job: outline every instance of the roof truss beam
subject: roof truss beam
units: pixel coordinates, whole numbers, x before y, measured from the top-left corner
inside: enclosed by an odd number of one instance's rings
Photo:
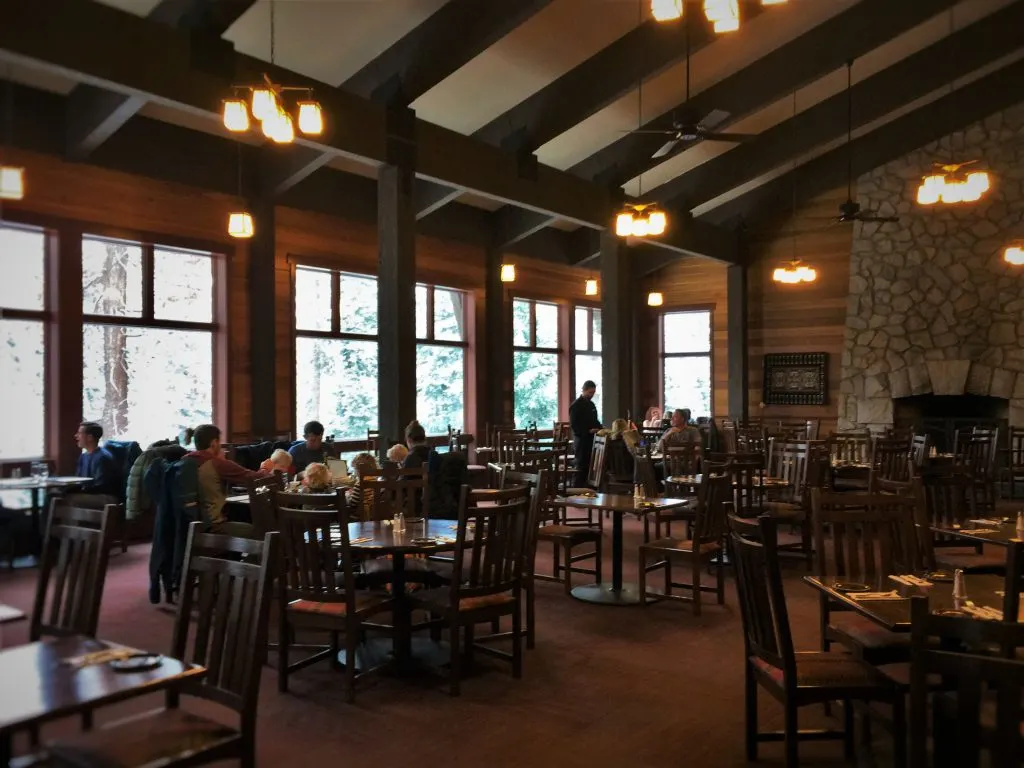
[[[730,119],[714,127],[719,130],[845,64],[932,17],[958,0],[894,3],[889,0],[862,0],[857,4],[829,19],[750,65],[693,96],[687,109],[702,117],[716,108],[730,112]],[[639,134],[629,134],[572,167],[571,171],[585,178],[612,177],[619,186],[668,159],[653,160],[651,156],[664,141],[664,137]],[[678,105],[642,126],[642,130],[667,130],[672,128],[672,113],[683,105]]]
[[[414,192],[417,221],[422,219],[439,210],[449,203],[454,202],[463,194],[463,190],[424,180],[418,178]]]
[[[511,206],[505,206],[492,214],[494,222],[496,243],[500,249],[508,248],[538,232],[548,227],[557,218],[550,215]]]
[[[848,160],[855,178],[1019,102],[1020,98],[1019,84],[1024,76],[1024,60],[1019,60],[1002,68],[855,139],[849,149],[845,146],[834,149],[800,166],[795,170],[747,193],[701,217],[700,221],[719,223],[740,219],[748,221],[783,210],[792,203],[795,188],[797,205],[817,195],[846,183]]]
[[[478,0],[450,0],[422,23],[380,54],[344,83],[342,87],[356,94],[382,104],[391,103],[410,104],[549,4],[552,0],[505,0],[482,3]]]
[[[1024,2],[1016,2],[854,85],[851,91],[853,128],[866,125],[931,92],[1016,50],[1022,42],[1020,30],[1024,28]],[[669,207],[691,209],[714,199],[745,182],[783,166],[792,158],[845,134],[847,126],[847,94],[845,90],[760,134],[756,139],[735,148],[652,190],[649,195]]]

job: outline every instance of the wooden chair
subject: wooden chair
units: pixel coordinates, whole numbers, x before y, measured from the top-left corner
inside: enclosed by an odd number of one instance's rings
[[[890,575],[919,571],[914,529],[916,499],[899,496],[850,493],[825,493],[812,489],[813,522],[816,554],[815,576],[826,583],[839,582],[863,583],[873,589],[884,588]],[[858,657],[874,664],[904,662],[910,657],[908,635],[891,632],[852,611],[835,611],[835,606],[824,593],[820,593],[820,633],[822,651],[828,652],[835,641],[849,649]],[[831,536],[826,536],[826,529],[831,529]]]
[[[702,448],[697,442],[685,445],[669,447],[663,456],[663,464],[666,495],[672,497],[691,496],[695,494],[695,486],[683,482],[670,481],[670,478],[695,476],[701,472],[701,463],[703,452]]]
[[[972,433],[969,437],[957,440],[955,454],[958,460],[967,466],[970,476],[978,510],[983,514],[991,514],[995,508],[995,483],[994,460],[997,444],[997,436],[993,434],[976,434]]]
[[[256,766],[257,710],[261,668],[266,652],[269,603],[277,560],[277,534],[271,533],[261,540],[202,533],[201,523],[190,524],[181,593],[170,656],[208,669],[202,680],[187,680],[166,694],[166,708],[153,710],[47,745],[52,760],[47,764],[102,768],[109,766],[164,766],[171,768],[237,760],[246,768]],[[207,702],[237,713],[239,724],[236,728],[179,707],[182,695]]]
[[[692,603],[693,615],[701,615],[701,592],[714,592],[719,605],[724,605],[724,568],[715,568],[716,587],[702,586],[700,577],[702,569],[717,560],[720,566],[726,531],[727,506],[731,490],[731,478],[727,473],[714,475],[706,474],[700,487],[690,539],[659,538],[641,545],[639,549],[639,585],[642,605],[664,599],[688,600]],[[672,578],[672,560],[689,560],[691,567],[691,579],[689,583],[674,582]],[[647,573],[664,568],[664,592],[660,594],[646,591]],[[673,587],[691,591],[689,595],[676,595],[672,593]],[[647,563],[651,555],[661,559],[653,563]]]
[[[908,482],[911,474],[911,438],[904,439],[896,437],[875,437],[872,449],[872,458],[871,477],[885,480],[901,482]]]
[[[553,424],[552,436],[554,441],[559,442],[572,442],[572,434],[570,422],[555,421]]]
[[[1005,471],[1007,476],[1010,499],[1014,499],[1016,495],[1015,490],[1018,484],[1024,482],[1024,428],[1018,427],[1010,427],[1008,434],[1008,444],[1006,450],[1006,464]]]
[[[977,518],[979,514],[973,489],[973,478],[964,467],[952,467],[941,470],[925,472],[921,477],[928,525],[948,527],[965,524],[968,520]],[[939,535],[932,535],[933,558],[937,567],[952,569],[961,568],[968,572],[981,573],[1002,573],[1005,564],[1001,556],[986,553],[981,545],[973,546],[956,537]]]
[[[249,501],[249,505],[254,537],[259,539],[269,532],[279,530],[275,494],[284,490],[284,480],[282,476],[276,473],[268,477],[248,481],[247,485]]]
[[[367,439],[366,443],[368,452],[375,455],[379,454],[381,450],[381,439],[379,430],[373,430],[367,429]]]
[[[811,447],[809,442],[783,442],[772,445],[768,476],[781,480],[786,484],[778,489],[766,487],[761,507],[763,512],[795,528],[798,533],[796,540],[784,544],[777,541],[776,548],[781,553],[794,553],[803,558],[808,569],[812,568],[813,550],[808,476],[811,465]],[[819,476],[815,474],[816,481]]]
[[[1024,687],[1024,662],[1016,658],[999,658],[975,650],[986,647],[1014,649],[1024,645],[1024,625],[1013,621],[1000,622],[931,614],[926,597],[912,597],[911,601],[912,651],[910,705],[910,753],[912,768],[979,768],[983,766],[1014,766],[1024,764],[1024,741],[1021,730],[1024,714],[1021,692]],[[933,717],[932,754],[927,753],[929,698]],[[938,676],[940,692],[934,693],[934,676]]]
[[[344,666],[346,701],[354,701],[356,680],[378,670],[381,665],[357,671],[356,656],[366,620],[375,614],[392,610],[393,600],[388,595],[356,590],[356,568],[350,547],[343,495],[339,491],[328,509],[322,496],[278,495],[278,506],[281,540],[281,564],[278,582],[280,599],[278,657],[278,687],[281,692],[288,691],[288,676],[297,670],[328,658],[334,667],[339,666],[339,635],[344,634],[346,658]],[[294,629],[330,633],[330,646],[322,646],[314,653],[294,663],[289,662],[289,652],[294,643]]]
[[[926,434],[915,434],[911,441],[911,460],[913,469],[915,473],[919,472],[924,466],[927,459],[930,445],[930,437]]]
[[[866,662],[847,655],[822,652],[794,652],[778,555],[775,549],[775,521],[764,516],[760,520],[761,542],[733,532],[730,543],[737,574],[737,589],[742,613],[745,647],[746,758],[751,762],[758,760],[758,744],[765,741],[785,741],[787,767],[798,766],[798,741],[801,737],[810,739],[843,738],[847,758],[854,756],[852,701],[878,701],[892,705],[896,768],[905,766],[905,736],[904,689]],[[845,728],[843,732],[798,730],[797,709],[808,705],[827,703],[836,700],[844,701]],[[784,706],[785,731],[767,733],[759,732],[757,690],[760,685]]]
[[[463,656],[462,631],[466,634],[465,651],[470,657],[474,649],[474,627],[508,615],[512,616],[511,655],[483,645],[476,650],[511,660],[513,678],[522,676],[522,601],[524,561],[527,556],[534,522],[531,516],[531,490],[524,486],[496,491],[479,492],[463,486],[451,584],[447,587],[421,591],[410,596],[411,604],[441,618],[448,625],[451,654],[450,673],[450,692],[454,697],[460,694]]]
[[[29,629],[29,640],[35,642],[46,636],[82,635],[95,637],[109,557],[111,530],[110,504],[103,510],[76,508],[65,504],[61,499],[53,499],[43,543],[37,587]]]

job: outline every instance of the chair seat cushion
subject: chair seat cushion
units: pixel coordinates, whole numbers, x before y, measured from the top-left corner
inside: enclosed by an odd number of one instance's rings
[[[538,530],[538,538],[546,540],[570,540],[576,542],[593,541],[601,539],[602,534],[598,529],[577,525],[551,524],[542,526]]]
[[[173,763],[191,754],[202,752],[239,737],[236,729],[179,709],[160,709],[97,729],[76,734],[72,737],[48,744],[52,764],[66,766],[102,766],[106,768],[116,768]]]
[[[865,617],[852,612],[832,612],[830,616],[829,629],[835,633],[850,639],[855,643],[865,648],[878,649],[900,646],[905,647],[909,653],[910,641],[910,635],[905,633],[901,634],[890,631]]]
[[[671,551],[689,553],[693,554],[694,548],[694,540],[675,538],[663,538],[641,545],[641,550],[652,550]],[[721,550],[721,543],[716,541],[700,543],[696,550],[700,554],[704,554],[713,553]]]
[[[348,611],[347,602],[323,602],[300,599],[288,602],[287,611],[305,614],[316,614],[332,616],[346,616]],[[357,593],[355,600],[356,611],[361,612],[384,604],[390,600],[387,596],[368,593]]]
[[[509,593],[499,593],[488,595],[465,597],[460,599],[458,607],[459,612],[476,610],[490,607],[514,604],[515,598]],[[413,602],[418,605],[441,610],[449,607],[451,593],[448,587],[436,589],[424,590],[412,596]]]
[[[896,684],[870,664],[847,655],[822,652],[796,653],[797,686],[804,687],[865,688],[894,688]],[[767,677],[779,686],[783,685],[784,677],[783,670],[773,666],[758,657],[750,657],[750,663],[757,672]]]

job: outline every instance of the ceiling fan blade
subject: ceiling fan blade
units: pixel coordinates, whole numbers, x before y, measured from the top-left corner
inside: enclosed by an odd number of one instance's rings
[[[662,135],[676,136],[677,132],[676,130],[623,130],[619,132],[630,134]]]
[[[708,131],[704,130],[701,136],[706,140],[726,142],[737,143],[741,143],[756,138],[756,134],[729,133]]]
[[[699,121],[704,128],[709,130],[720,124],[730,117],[732,114],[724,110],[714,109],[706,115],[703,119]]]
[[[653,159],[659,159],[668,155],[674,150],[677,145],[681,143],[681,139],[672,139],[657,150],[651,157]]]

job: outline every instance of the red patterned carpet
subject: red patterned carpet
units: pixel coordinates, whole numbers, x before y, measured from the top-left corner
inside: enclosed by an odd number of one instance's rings
[[[524,679],[515,682],[501,663],[481,658],[476,672],[464,682],[462,698],[450,698],[442,681],[376,678],[358,692],[355,705],[344,704],[339,676],[325,664],[299,671],[291,678],[291,693],[279,695],[273,668],[264,669],[259,710],[259,764],[268,768],[341,765],[450,765],[493,768],[521,766],[668,768],[672,767],[723,768],[744,765],[741,624],[731,576],[726,606],[706,605],[703,616],[695,620],[688,605],[662,603],[646,609],[594,606],[567,598],[558,583],[538,584],[538,646],[525,657]],[[142,648],[164,651],[169,646],[173,617],[148,603],[147,545],[139,545],[112,556],[103,602],[99,636]],[[817,647],[817,597],[801,581],[802,567],[787,565],[789,611],[798,648]],[[28,610],[31,604],[36,571],[0,572],[0,601]],[[840,742],[801,745],[802,765],[844,766]],[[627,579],[636,571],[635,552],[642,535],[638,523],[630,521],[626,531]],[[859,765],[888,765],[886,736],[876,728],[877,752],[859,755]],[[160,698],[151,698],[103,711],[97,721],[160,705]],[[766,727],[781,728],[781,708],[762,694],[761,719]],[[763,744],[761,765],[783,765],[781,744]],[[802,728],[828,725],[819,706],[801,713]],[[25,641],[25,623],[6,628],[3,642],[8,646]],[[43,729],[43,739],[78,724],[69,722]],[[18,695],[1,687],[0,696]]]

